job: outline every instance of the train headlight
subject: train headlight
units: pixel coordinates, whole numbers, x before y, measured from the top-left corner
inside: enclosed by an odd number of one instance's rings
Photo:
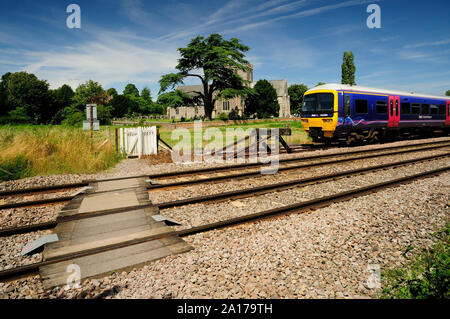
[[[332,119],[323,119],[321,120],[325,123],[332,123]]]
[[[308,119],[301,119],[301,122],[304,123],[308,123]]]

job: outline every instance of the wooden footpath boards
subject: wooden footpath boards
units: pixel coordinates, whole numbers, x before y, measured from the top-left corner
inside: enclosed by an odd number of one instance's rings
[[[57,220],[58,224],[54,231],[59,236],[59,241],[46,245],[43,255],[44,261],[65,257],[67,260],[40,267],[40,273],[45,289],[67,284],[69,278],[73,273],[73,265],[77,265],[80,270],[80,279],[105,276],[115,271],[131,269],[170,255],[188,251],[193,248],[177,236],[169,235],[174,230],[163,222],[156,222],[151,216],[159,214],[159,209],[151,204],[148,197],[146,178],[119,179],[89,183],[91,188],[83,194],[77,196],[62,209]],[[130,241],[151,238],[152,236],[163,237],[159,239],[147,240],[140,243],[93,253],[99,248],[119,246]],[[89,254],[79,257],[69,258],[74,254]]]

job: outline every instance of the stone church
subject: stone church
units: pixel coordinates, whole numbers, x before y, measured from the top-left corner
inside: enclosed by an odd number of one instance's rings
[[[243,98],[238,96],[230,99],[217,100],[215,103],[215,107],[212,113],[212,118],[217,118],[220,114],[224,113],[228,115],[232,110],[236,110],[241,117],[243,115],[245,107],[245,102]],[[288,94],[288,89],[287,80],[269,80],[269,81],[276,91],[278,98],[278,103],[280,107],[279,113],[279,117],[282,118],[290,117],[290,98]],[[179,119],[183,117],[186,119],[201,118],[205,116],[204,105],[198,105],[196,106],[181,106],[176,108],[172,107],[167,107],[167,117],[171,119]],[[203,88],[202,85],[189,85],[185,86],[178,86],[176,89],[184,92],[189,95],[193,96],[196,94],[195,91],[199,92],[203,92]],[[238,73],[243,79],[250,82],[250,87],[254,87],[256,83],[253,79],[253,68],[250,64],[250,70],[246,72],[239,70]]]

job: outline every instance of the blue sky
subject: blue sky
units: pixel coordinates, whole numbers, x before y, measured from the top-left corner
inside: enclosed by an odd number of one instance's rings
[[[446,0],[412,1],[402,0],[367,1],[361,0],[276,0],[260,1],[230,0],[157,1],[135,0],[107,0],[33,1],[0,1],[0,74],[24,70],[46,80],[55,88],[65,83],[74,87],[90,79],[100,82],[105,88],[116,87],[120,93],[128,82],[135,83],[139,89],[148,86],[155,98],[159,89],[158,81],[162,74],[173,72],[178,58],[177,48],[185,46],[194,36],[220,32],[225,38],[236,37],[251,48],[246,57],[254,66],[254,79],[288,79],[288,84],[303,83],[310,87],[319,82],[340,82],[342,57],[344,51],[353,51],[355,55],[357,85],[362,85],[440,95],[450,88],[450,2]],[[370,29],[366,26],[367,6],[376,2],[381,8],[381,29]],[[81,29],[68,29],[66,7],[73,2],[81,7]]]

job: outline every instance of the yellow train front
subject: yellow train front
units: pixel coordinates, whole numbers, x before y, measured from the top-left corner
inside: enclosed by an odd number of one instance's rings
[[[325,84],[309,90],[304,94],[301,116],[301,121],[304,129],[314,142],[328,143],[337,142],[349,144],[356,143],[369,143],[376,142],[382,139],[389,139],[407,136],[419,136],[424,137],[450,134],[450,97],[436,96],[415,93],[338,84]]]
[[[326,84],[307,91],[304,96],[301,115],[301,120],[303,128],[307,134],[311,137],[314,142],[328,142],[333,140],[338,120],[338,108],[339,104],[338,99],[339,95],[336,90],[326,88]]]

